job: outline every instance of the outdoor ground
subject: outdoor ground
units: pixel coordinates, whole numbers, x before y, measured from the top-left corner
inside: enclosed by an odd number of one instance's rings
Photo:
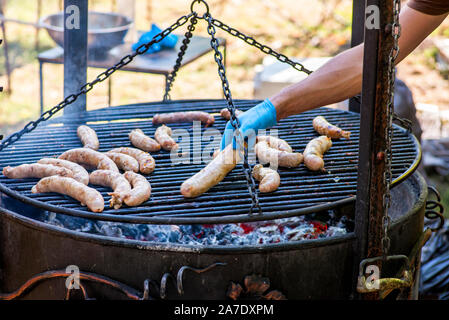
[[[350,38],[352,0],[207,0],[212,14],[217,18],[287,55],[293,57],[333,56],[347,46]],[[39,49],[35,49],[35,31],[33,27],[7,23],[6,34],[10,51],[10,59],[13,66],[11,94],[0,93],[0,134],[7,135],[22,128],[26,122],[39,116],[39,82],[37,53],[56,46],[43,29],[39,33]],[[436,105],[442,110],[449,110],[449,81],[437,70],[435,61],[436,49],[430,39],[398,66],[398,75],[412,90],[415,102]],[[220,83],[211,53],[180,70],[172,91],[172,98],[221,98]],[[234,98],[252,98],[254,86],[254,66],[261,63],[265,55],[220,31],[217,35],[228,39],[228,76]],[[162,98],[164,87],[164,78],[160,76],[127,72],[117,72],[113,77],[112,105],[158,100]],[[179,17],[190,10],[191,0],[153,1],[136,0],[136,25],[139,30],[148,30],[152,21],[162,27],[167,27]],[[46,64],[44,69],[45,89],[45,109],[51,108],[63,99],[63,66]],[[36,0],[8,0],[5,16],[31,22],[36,22]],[[89,109],[107,106],[107,85],[100,85],[89,93],[87,100]],[[110,11],[115,1],[109,0],[93,0],[88,2],[91,10]],[[445,177],[436,177],[446,205],[449,209],[449,179]],[[44,0],[42,16],[59,11],[60,0]],[[4,64],[3,45],[0,45],[0,83],[6,91],[7,87]],[[449,21],[446,21],[431,37],[445,37],[449,36]],[[88,79],[92,79],[102,70],[88,69]],[[205,25],[199,22],[196,32],[205,35]],[[424,127],[424,138],[431,128]],[[121,0],[116,0],[116,10]]]

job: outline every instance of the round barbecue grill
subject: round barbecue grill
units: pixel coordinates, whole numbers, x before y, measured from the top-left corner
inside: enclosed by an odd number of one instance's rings
[[[251,204],[244,175],[239,167],[235,168],[222,182],[196,199],[184,199],[179,190],[181,183],[204,167],[205,163],[192,163],[193,157],[209,144],[207,140],[200,149],[197,141],[191,141],[190,164],[172,164],[169,153],[164,151],[152,154],[156,161],[156,170],[146,178],[152,183],[151,199],[138,207],[114,209],[108,208],[102,213],[94,214],[69,197],[57,194],[32,194],[30,190],[38,179],[10,179],[0,176],[0,192],[15,199],[3,199],[7,209],[0,207],[0,251],[2,255],[4,280],[0,292],[12,292],[2,298],[22,297],[29,299],[59,299],[67,289],[56,279],[70,275],[63,268],[72,264],[91,273],[83,273],[83,284],[88,283],[89,296],[112,299],[128,298],[138,299],[146,295],[131,288],[141,288],[144,279],[161,280],[156,291],[150,291],[151,297],[195,299],[225,299],[229,290],[231,281],[237,283],[253,274],[266,275],[274,289],[278,289],[290,299],[348,298],[352,292],[353,252],[356,241],[354,232],[318,239],[247,245],[206,245],[137,240],[109,235],[100,235],[53,225],[41,221],[42,209],[68,220],[69,216],[88,218],[97,221],[114,221],[123,223],[182,224],[212,224],[275,219],[333,209],[354,218],[354,203],[357,186],[357,167],[359,144],[359,114],[328,108],[320,108],[281,121],[277,126],[279,137],[287,140],[294,150],[301,152],[309,140],[317,135],[312,126],[312,119],[317,115],[323,115],[333,123],[352,132],[350,140],[335,140],[331,149],[324,156],[326,173],[309,171],[303,165],[293,169],[279,168],[281,187],[271,194],[258,194],[263,214],[248,214]],[[100,152],[119,146],[129,146],[128,132],[136,127],[151,135],[155,133],[151,118],[155,113],[185,110],[200,110],[217,114],[227,103],[222,100],[196,100],[140,104],[112,107],[85,112],[78,117],[60,117],[24,136],[20,140],[0,152],[0,168],[34,162],[43,157],[57,156],[66,150],[81,146],[75,130],[79,124],[86,123],[97,131],[100,142]],[[392,218],[391,233],[391,251],[398,254],[408,254],[416,242],[423,227],[424,204],[427,194],[424,180],[419,174],[410,176],[420,161],[420,148],[414,136],[399,126],[394,126],[393,169],[395,186],[392,190],[393,204],[389,214]],[[246,110],[259,102],[254,100],[235,100],[236,108]],[[170,124],[175,129],[185,129],[192,135],[192,124]],[[217,115],[213,128],[224,130],[225,121]],[[29,283],[46,281],[53,283],[29,290]],[[168,277],[176,277],[177,291],[170,287]],[[95,186],[108,201],[108,188]],[[195,270],[202,275],[182,275],[187,270]],[[12,243],[22,243],[20,254]],[[201,127],[202,134],[209,129]]]
[[[281,120],[276,127],[279,137],[286,140],[296,152],[302,152],[309,141],[318,135],[312,127],[312,119],[321,114],[332,123],[352,133],[349,140],[335,140],[332,147],[324,156],[326,172],[311,172],[302,165],[292,169],[278,168],[282,185],[273,193],[255,195],[249,174],[248,156],[244,157],[243,169],[237,167],[219,184],[197,198],[187,199],[180,194],[180,184],[206,166],[200,159],[206,147],[211,151],[208,128],[187,124],[169,124],[172,129],[183,129],[191,138],[187,161],[173,162],[168,152],[162,151],[152,154],[156,161],[156,170],[147,177],[152,186],[151,199],[137,207],[107,208],[101,213],[92,213],[72,198],[58,194],[32,194],[31,189],[38,179],[8,179],[0,174],[0,194],[6,194],[6,208],[0,207],[0,253],[4,267],[3,291],[12,294],[0,294],[0,299],[19,297],[32,285],[40,281],[70,276],[68,271],[59,268],[75,263],[79,268],[93,273],[82,272],[82,278],[120,290],[129,298],[142,299],[150,297],[150,283],[155,284],[154,279],[162,279],[156,293],[162,298],[166,297],[167,281],[177,269],[176,283],[179,295],[189,298],[222,299],[239,286],[232,282],[244,279],[245,285],[257,278],[265,285],[271,281],[255,275],[269,275],[275,288],[281,288],[289,298],[348,298],[354,293],[353,278],[355,269],[354,252],[360,242],[356,232],[319,239],[248,245],[205,245],[143,241],[137,239],[89,234],[81,230],[56,227],[36,216],[32,209],[53,215],[127,224],[194,225],[229,224],[241,222],[266,221],[315,213],[335,209],[346,216],[354,217],[354,202],[357,189],[359,152],[365,146],[360,140],[360,114],[328,108],[320,108]],[[127,134],[138,127],[151,137],[156,132],[151,120],[155,113],[201,110],[217,115],[213,128],[223,132],[226,122],[217,114],[225,107],[231,112],[231,122],[236,129],[240,126],[234,112],[236,108],[245,111],[260,102],[255,100],[233,100],[215,33],[215,27],[223,30],[300,71],[310,74],[310,70],[212,17],[204,0],[193,0],[190,14],[180,18],[171,26],[86,84],[19,132],[10,136],[0,146],[0,168],[34,162],[44,157],[56,157],[67,150],[82,146],[75,132],[79,125],[87,124],[98,133],[101,153],[117,147],[131,146]],[[51,119],[52,115],[70,104],[149,48],[189,20],[190,24],[172,73],[167,77],[164,101],[105,108]],[[390,208],[383,211],[391,218],[391,224],[385,226],[391,239],[388,259],[419,251],[422,244],[423,217],[427,195],[426,184],[419,174],[412,175],[421,160],[420,146],[415,137],[406,129],[393,124],[391,159],[392,187]],[[194,100],[170,101],[169,92],[198,19],[206,21],[226,100]],[[30,296],[56,298],[66,289],[52,286],[35,290]],[[205,274],[200,284],[188,281],[189,292],[184,292],[183,274],[186,269]],[[202,16],[194,11],[194,3],[204,3],[207,12]],[[95,290],[100,296],[111,297],[111,291],[94,285]],[[122,283],[137,287],[146,278],[142,294]],[[96,186],[107,203],[109,189]],[[405,266],[411,273],[416,253]],[[25,243],[18,254],[15,246],[8,243]],[[261,210],[257,214],[253,209],[258,202]],[[13,212],[17,203],[26,205]],[[201,136],[195,135],[195,130],[201,130]],[[385,266],[387,272],[397,274]],[[37,125],[46,120],[46,125]]]
[[[146,178],[152,183],[152,194],[150,200],[137,207],[107,208],[101,213],[93,213],[70,197],[57,194],[31,194],[31,188],[39,179],[9,179],[0,175],[0,191],[27,204],[46,210],[73,216],[110,221],[132,223],[175,224],[222,223],[268,220],[295,216],[335,208],[354,201],[356,192],[358,151],[359,147],[359,114],[328,108],[320,108],[280,121],[277,127],[279,137],[286,140],[297,152],[302,152],[309,141],[319,135],[313,130],[312,119],[318,115],[323,115],[331,122],[352,133],[349,140],[343,139],[333,142],[332,148],[324,156],[326,172],[311,172],[303,166],[291,169],[279,168],[281,187],[273,193],[259,195],[262,214],[248,214],[251,204],[244,176],[238,166],[222,182],[198,198],[187,199],[182,196],[179,189],[182,183],[206,165],[195,160],[209,143],[190,140],[190,163],[173,164],[168,151],[162,151],[152,154],[156,162],[156,170]],[[67,150],[82,146],[76,134],[76,127],[85,122],[97,131],[100,142],[100,151],[105,152],[115,147],[131,146],[127,135],[132,129],[139,128],[152,137],[156,128],[152,125],[151,118],[155,113],[196,110],[217,114],[227,103],[222,100],[193,100],[129,105],[106,108],[83,113],[76,117],[60,117],[51,121],[49,125],[40,127],[0,153],[0,168],[35,162],[44,157],[56,157]],[[406,178],[416,169],[421,157],[419,145],[415,137],[404,129],[396,125],[394,130],[392,171],[395,185]],[[259,102],[252,100],[237,100],[236,107],[245,111]],[[186,129],[192,137],[193,124],[172,124],[172,129]],[[213,127],[223,132],[226,121],[218,115]],[[108,202],[110,189],[94,186]],[[202,137],[208,128],[202,127]]]

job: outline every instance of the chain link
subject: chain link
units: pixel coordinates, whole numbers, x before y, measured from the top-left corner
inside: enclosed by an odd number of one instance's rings
[[[387,95],[389,100],[387,106],[387,116],[388,122],[385,131],[386,142],[384,178],[385,188],[385,193],[383,199],[383,216],[382,220],[383,226],[382,249],[384,258],[385,259],[390,248],[390,239],[388,236],[388,230],[391,224],[391,219],[388,214],[389,209],[391,205],[391,199],[390,188],[392,180],[392,173],[391,169],[392,157],[392,150],[391,148],[393,136],[393,126],[392,128],[394,112],[394,91],[396,74],[395,63],[399,53],[399,39],[401,32],[401,27],[399,21],[399,17],[401,6],[401,0],[393,0],[393,21],[391,25],[391,35],[393,38],[393,46],[389,54],[388,67],[388,78]]]
[[[238,38],[242,40],[251,46],[255,47],[264,53],[270,55],[274,57],[281,62],[286,63],[293,67],[295,69],[301,72],[304,72],[309,75],[313,72],[305,67],[305,66],[298,62],[293,61],[283,54],[277,52],[271,48],[258,42],[258,41],[251,37],[246,35],[239,31],[214,18],[211,18],[211,23],[215,26]]]
[[[48,120],[55,114],[78,99],[79,96],[88,92],[98,83],[102,82],[109,78],[113,73],[131,62],[138,55],[144,54],[152,45],[159,42],[179,27],[185,24],[194,13],[190,13],[181,17],[172,25],[158,34],[149,42],[141,45],[132,53],[123,57],[119,62],[98,75],[94,80],[83,85],[78,92],[70,95],[57,105],[42,114],[36,121],[32,121],[25,125],[23,129],[11,135],[0,143],[0,151],[4,149],[19,140],[23,135],[32,131],[42,122]]]
[[[239,130],[240,124],[235,112],[235,107],[226,75],[226,71],[223,62],[223,56],[219,50],[219,43],[215,35],[216,31],[213,24],[213,20],[210,14],[205,14],[203,17],[207,20],[208,24],[207,31],[211,37],[210,44],[214,51],[214,58],[218,66],[218,73],[222,83],[223,92],[227,102],[227,108],[231,115],[230,122],[234,128],[235,135],[239,150],[239,153],[242,149],[244,150],[242,167],[247,183],[248,190],[251,197],[252,203],[250,210],[251,215],[256,207],[260,215],[261,212],[262,214],[255,182],[252,176],[252,171],[251,166],[248,161],[248,144],[246,143],[241,131]]]
[[[170,93],[174,81],[181,64],[183,58],[193,35],[192,33],[195,29],[195,25],[197,24],[197,13],[193,11],[193,15],[190,20],[191,22],[187,28],[188,30],[185,34],[185,36],[182,42],[184,44],[180,48],[180,52],[178,53],[178,57],[171,73],[167,76],[166,81],[165,93],[163,99],[165,101],[171,100]]]

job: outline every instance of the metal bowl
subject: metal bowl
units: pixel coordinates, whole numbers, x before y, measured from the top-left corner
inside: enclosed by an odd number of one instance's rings
[[[133,21],[129,17],[119,14],[90,11],[88,14],[88,50],[102,50],[107,51],[123,43],[123,40],[129,29],[133,26]],[[59,46],[63,47],[64,41],[64,12],[60,12],[42,18],[40,21],[40,25],[45,28],[50,36]]]

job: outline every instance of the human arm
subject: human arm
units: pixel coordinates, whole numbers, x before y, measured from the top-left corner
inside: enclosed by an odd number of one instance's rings
[[[302,81],[284,88],[277,94],[239,116],[240,130],[243,134],[248,131],[257,132],[257,130],[267,128],[283,118],[322,106],[342,101],[361,92],[362,84],[363,60],[364,46],[361,44],[337,55]],[[427,15],[405,5],[400,15],[400,20],[402,31],[399,40],[400,51],[395,63],[398,63],[408,55],[432,32],[438,27],[447,16],[447,14],[437,16]],[[231,141],[232,133],[232,127],[228,121],[221,146],[221,150]]]
[[[342,101],[359,93],[362,87],[363,57],[363,52],[364,46],[361,44],[334,57],[304,80],[298,83],[285,88],[277,94],[270,98],[270,100],[276,108],[277,118],[278,121],[291,115],[297,114],[318,107]],[[398,63],[411,53],[426,37],[438,27],[447,16],[447,14],[436,16],[429,15],[422,13],[407,6],[405,6],[400,15],[400,20],[402,31],[399,41],[399,55],[396,61]]]

